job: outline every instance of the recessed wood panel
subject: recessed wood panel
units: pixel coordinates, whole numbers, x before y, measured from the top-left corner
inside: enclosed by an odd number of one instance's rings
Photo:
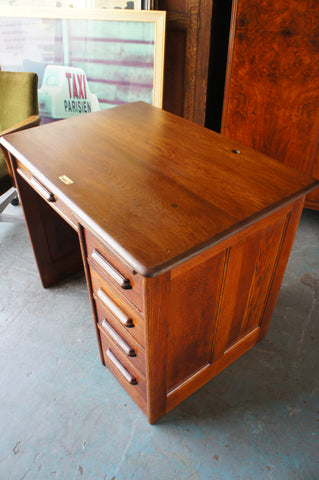
[[[184,91],[183,87],[184,81],[185,57],[185,51],[186,33],[182,31],[170,31],[168,30],[166,34],[166,52],[165,59],[164,82],[165,87],[164,91],[163,106],[164,109],[178,115],[183,116],[183,111]]]
[[[225,258],[225,251],[199,265],[171,279],[170,295],[173,300],[170,304],[170,313],[168,355],[168,391],[189,376],[210,362],[221,284]]]
[[[214,360],[220,357],[228,349],[259,326],[262,321],[262,317],[277,260],[285,225],[285,216],[272,224],[268,224],[263,228],[250,234],[240,242],[230,247],[225,278],[225,284],[223,289],[221,305],[218,321],[218,328],[214,350]]]
[[[166,110],[182,116],[204,126],[205,120],[208,71],[210,46],[211,24],[213,2],[209,0],[158,0],[156,7],[160,10],[167,10],[167,24],[164,81],[164,94],[163,105]]]

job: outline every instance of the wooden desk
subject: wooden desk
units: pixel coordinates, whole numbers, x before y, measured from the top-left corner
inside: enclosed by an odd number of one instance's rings
[[[239,357],[264,337],[273,311],[301,213],[305,194],[318,186],[318,181],[224,137],[147,104],[135,103],[46,125],[4,137],[1,142],[10,156],[42,282],[47,287],[84,265],[102,362],[108,367],[152,423],[158,419]]]

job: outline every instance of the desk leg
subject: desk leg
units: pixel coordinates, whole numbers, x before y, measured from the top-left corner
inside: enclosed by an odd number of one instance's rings
[[[167,366],[168,354],[167,349],[169,328],[168,324],[170,299],[170,271],[157,277],[145,279],[145,294],[146,340],[146,358],[147,380],[147,415],[149,423],[153,424],[167,412]]]
[[[28,230],[43,286],[46,288],[83,268],[78,236],[77,232],[48,205],[19,175],[16,175],[16,181],[25,217]]]

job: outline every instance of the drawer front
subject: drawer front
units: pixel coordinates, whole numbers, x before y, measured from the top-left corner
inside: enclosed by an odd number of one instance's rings
[[[44,200],[49,203],[52,208],[57,211],[59,215],[63,218],[76,230],[78,230],[77,224],[75,222],[73,217],[72,212],[64,203],[44,185],[23,165],[17,160],[17,172]]]
[[[100,335],[103,357],[105,364],[137,404],[141,406],[142,409],[145,409],[146,395],[146,383],[145,378],[142,374],[122,353],[120,349],[114,346],[110,339],[102,333]]]
[[[110,285],[106,283],[102,276],[97,273],[93,268],[90,268],[91,279],[92,283],[93,295],[96,301],[99,319],[105,316],[116,329],[126,330],[128,334],[132,336],[143,346],[145,346],[144,320],[140,312],[133,307],[129,302],[124,301]]]
[[[100,302],[96,301],[98,316],[98,326],[100,330],[108,339],[111,344],[121,350],[122,354],[137,368],[145,375],[145,354],[144,350],[138,342],[122,328],[118,322],[114,322],[112,315],[100,306]]]
[[[88,258],[88,263],[97,271],[101,274],[106,281],[113,285],[122,296],[131,302],[141,311],[143,310],[143,280],[141,276],[133,273],[130,269],[117,258],[97,239],[89,232],[86,229],[84,232]]]

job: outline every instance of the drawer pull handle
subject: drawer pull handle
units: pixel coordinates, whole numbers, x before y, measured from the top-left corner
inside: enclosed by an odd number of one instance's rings
[[[106,349],[106,355],[112,363],[119,371],[124,377],[128,383],[132,385],[136,385],[138,383],[137,382],[136,378],[132,376],[117,358],[112,352],[110,349]]]
[[[129,279],[116,270],[104,257],[101,253],[94,249],[93,254],[92,252],[92,257],[103,270],[112,277],[115,282],[123,289],[131,289],[132,287]]]
[[[102,325],[106,332],[119,347],[123,350],[126,355],[132,357],[136,357],[136,354],[133,348],[128,345],[122,338],[112,327],[106,320],[107,319],[103,319],[102,324]]]
[[[128,328],[130,328],[134,327],[134,324],[131,318],[129,317],[124,313],[122,311],[108,296],[100,287],[97,293],[98,298],[102,301],[102,302],[110,311],[122,324]]]
[[[30,183],[37,192],[49,202],[55,202],[56,200],[54,194],[52,193],[43,186],[36,178],[32,177],[30,181]]]

